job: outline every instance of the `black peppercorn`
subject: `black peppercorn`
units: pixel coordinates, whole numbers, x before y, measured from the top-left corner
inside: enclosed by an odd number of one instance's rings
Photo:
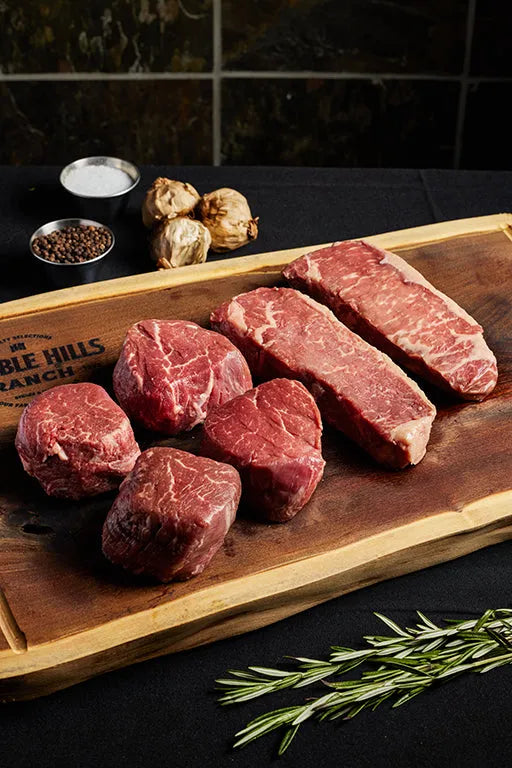
[[[36,255],[48,261],[56,263],[79,263],[88,261],[99,256],[109,248],[112,240],[110,232],[106,228],[89,225],[81,225],[77,226],[70,226],[36,238],[32,244],[32,249]]]

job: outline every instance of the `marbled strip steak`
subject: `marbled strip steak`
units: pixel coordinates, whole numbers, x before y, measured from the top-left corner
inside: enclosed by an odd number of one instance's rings
[[[380,249],[363,240],[340,242],[305,255],[290,264],[283,270],[283,274],[293,287],[303,290],[317,300],[327,305],[343,323],[405,367],[434,384],[467,400],[481,400],[494,389],[497,379],[497,366],[495,357],[485,342],[481,326],[451,299],[437,290],[415,269],[396,254]]]
[[[211,315],[212,326],[229,337],[244,354],[255,377],[266,379],[277,377],[295,378],[303,382],[315,398],[323,418],[355,441],[380,463],[396,468],[418,463],[424,455],[436,410],[419,387],[386,355],[375,349],[339,322],[331,311],[306,295],[290,288],[260,288],[236,297],[220,306]]]

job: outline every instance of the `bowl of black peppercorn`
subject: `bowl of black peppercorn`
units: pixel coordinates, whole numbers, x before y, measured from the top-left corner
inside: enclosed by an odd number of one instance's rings
[[[87,219],[74,218],[72,219],[62,219],[47,223],[37,229],[30,238],[30,251],[42,270],[47,281],[54,287],[58,288],[93,282],[99,279],[104,258],[111,252],[115,242],[114,234],[110,229],[99,222]]]

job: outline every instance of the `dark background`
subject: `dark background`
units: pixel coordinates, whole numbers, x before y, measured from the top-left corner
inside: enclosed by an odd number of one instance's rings
[[[512,58],[510,54],[511,3],[505,0],[206,0],[4,0],[0,5],[0,162],[11,164],[63,164],[79,156],[107,153],[131,159],[137,163],[240,165],[280,165],[510,169],[508,106],[512,92]]]

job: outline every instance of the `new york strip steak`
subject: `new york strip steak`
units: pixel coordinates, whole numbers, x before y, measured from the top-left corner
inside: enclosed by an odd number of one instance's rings
[[[304,294],[290,288],[259,288],[234,298],[218,307],[211,315],[212,326],[227,336],[243,352],[255,377],[268,380],[277,376],[301,380],[313,395],[324,418],[356,442],[379,462],[396,469],[418,463],[424,455],[435,413],[434,407],[419,388],[390,358],[367,343],[341,323],[330,310]]]
[[[410,370],[436,385],[469,400],[481,400],[494,389],[497,379],[496,359],[484,340],[482,328],[474,319],[451,299],[436,289],[415,269],[399,256],[376,247],[363,240],[340,242],[305,255],[287,266],[282,273],[293,287],[303,290],[332,309],[340,320],[361,336]]]

